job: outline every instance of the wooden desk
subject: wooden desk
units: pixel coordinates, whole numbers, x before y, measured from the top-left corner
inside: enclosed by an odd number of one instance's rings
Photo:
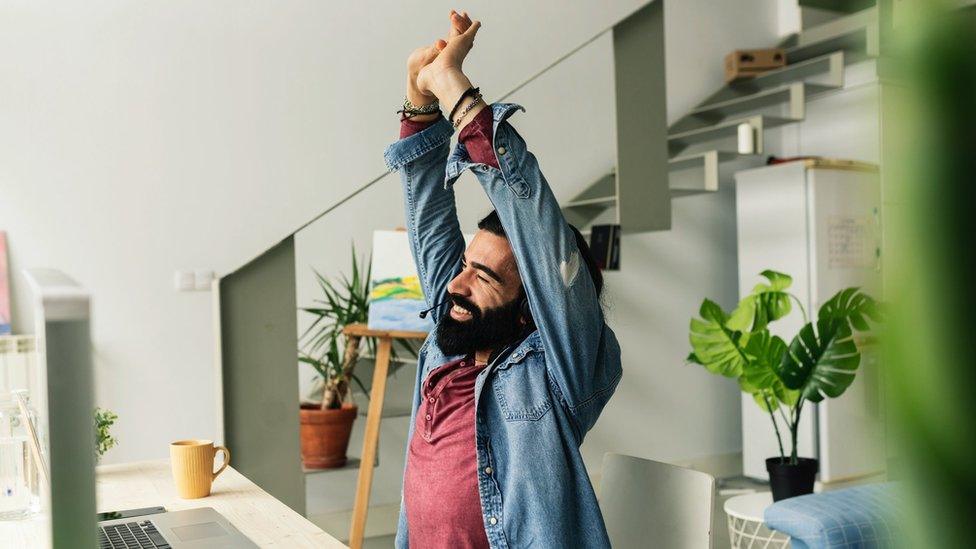
[[[168,460],[101,466],[97,467],[97,511],[108,511],[157,506],[162,506],[171,511],[201,507],[211,507],[218,511],[245,535],[260,547],[281,548],[346,548],[346,546],[270,495],[231,467],[227,467],[215,481],[211,495],[205,498],[187,500],[177,497]],[[10,542],[12,547],[41,547],[46,538],[44,517],[36,517],[30,520],[0,523],[0,547]]]

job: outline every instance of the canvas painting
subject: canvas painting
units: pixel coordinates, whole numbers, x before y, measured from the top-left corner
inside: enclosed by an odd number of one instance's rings
[[[406,231],[375,231],[373,237],[368,324],[369,329],[391,330],[430,331],[434,326],[430,316],[424,319],[419,318],[420,312],[427,308],[423,292],[411,252]]]
[[[0,335],[6,335],[11,333],[11,324],[10,301],[9,283],[7,255],[6,233],[0,230]]]

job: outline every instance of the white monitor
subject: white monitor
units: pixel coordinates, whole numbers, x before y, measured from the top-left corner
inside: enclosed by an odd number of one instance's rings
[[[95,546],[95,508],[93,400],[93,379],[90,325],[90,295],[65,273],[51,269],[28,269],[23,272],[32,295],[38,357],[36,391],[32,397],[39,416],[40,429],[45,435],[50,481],[42,487],[42,512],[49,523],[50,546],[56,549]]]

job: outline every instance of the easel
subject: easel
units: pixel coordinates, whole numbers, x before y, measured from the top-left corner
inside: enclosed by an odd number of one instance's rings
[[[393,339],[412,339],[423,340],[428,336],[427,332],[406,331],[369,330],[365,324],[352,324],[344,327],[343,334],[347,336],[374,337],[378,341],[368,410],[354,506],[350,528],[349,545],[351,549],[361,549],[362,547],[377,448],[380,424]]]

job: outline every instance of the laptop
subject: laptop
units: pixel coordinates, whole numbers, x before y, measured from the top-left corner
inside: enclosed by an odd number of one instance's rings
[[[205,507],[195,509],[149,514],[141,514],[115,519],[98,521],[98,549],[175,549],[212,548],[241,549],[258,547],[213,508]]]

